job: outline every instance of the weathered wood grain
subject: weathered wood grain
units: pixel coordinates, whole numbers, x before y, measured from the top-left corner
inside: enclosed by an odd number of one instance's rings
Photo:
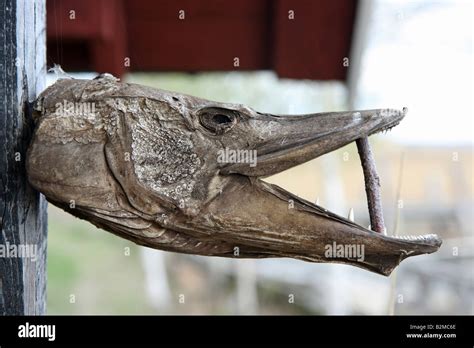
[[[25,168],[26,151],[31,138],[33,124],[29,110],[29,104],[44,87],[45,69],[45,0],[5,0],[0,3],[0,22],[2,26],[0,33],[0,191],[0,224],[2,232],[0,236],[0,246],[4,252],[0,256],[0,315],[29,315],[45,313],[46,284],[46,202],[43,196],[28,184]],[[5,250],[20,247],[32,251],[36,250],[36,255],[29,253],[30,257],[14,257],[11,253],[5,254]]]

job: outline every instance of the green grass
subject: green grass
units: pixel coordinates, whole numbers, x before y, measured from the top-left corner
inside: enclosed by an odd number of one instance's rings
[[[75,218],[50,205],[49,210],[48,265],[47,307],[49,314],[104,314],[104,312],[129,314],[138,313],[152,313],[147,307],[145,297],[136,295],[144,293],[142,268],[140,264],[138,247],[131,243],[106,232],[98,229],[89,223]],[[130,247],[130,256],[125,255],[125,247]],[[75,303],[70,303],[70,295],[75,295]]]

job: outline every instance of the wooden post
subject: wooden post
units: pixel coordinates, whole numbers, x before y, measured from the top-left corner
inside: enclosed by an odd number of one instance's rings
[[[32,315],[45,313],[46,273],[46,241],[47,229],[46,202],[44,197],[30,187],[25,170],[26,151],[32,134],[32,122],[29,105],[43,89],[46,75],[45,54],[46,41],[45,30],[45,0],[1,0],[0,5],[0,22],[2,27],[0,31],[0,224],[1,228],[0,243],[0,315]]]

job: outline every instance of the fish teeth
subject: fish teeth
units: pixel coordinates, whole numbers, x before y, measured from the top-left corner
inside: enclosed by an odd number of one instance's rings
[[[354,222],[354,209],[352,208],[350,208],[348,215],[348,219],[353,222]]]
[[[412,235],[394,236],[393,237],[397,239],[411,241],[430,241],[431,239],[435,239],[438,237],[434,234],[428,234],[426,235],[422,235],[416,236]]]

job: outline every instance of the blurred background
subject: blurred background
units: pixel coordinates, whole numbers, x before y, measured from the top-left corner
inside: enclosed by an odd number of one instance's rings
[[[133,1],[47,0],[48,63],[51,67],[57,64],[75,78],[92,78],[99,72],[111,72],[126,81],[185,93],[217,101],[242,103],[262,112],[295,114],[353,109],[396,108],[408,107],[408,115],[402,123],[388,133],[370,137],[381,181],[384,211],[388,234],[409,235],[436,233],[445,241],[438,253],[407,259],[388,279],[353,267],[331,264],[315,264],[286,259],[240,260],[183,255],[144,248],[114,236],[49,204],[48,286],[48,314],[473,314],[474,283],[473,188],[473,4],[469,1],[393,1],[385,0],[331,1],[279,0]],[[368,225],[369,221],[361,167],[355,143],[330,154],[266,179],[341,215],[354,208],[356,223]],[[50,84],[63,75],[54,69],[48,76]]]

